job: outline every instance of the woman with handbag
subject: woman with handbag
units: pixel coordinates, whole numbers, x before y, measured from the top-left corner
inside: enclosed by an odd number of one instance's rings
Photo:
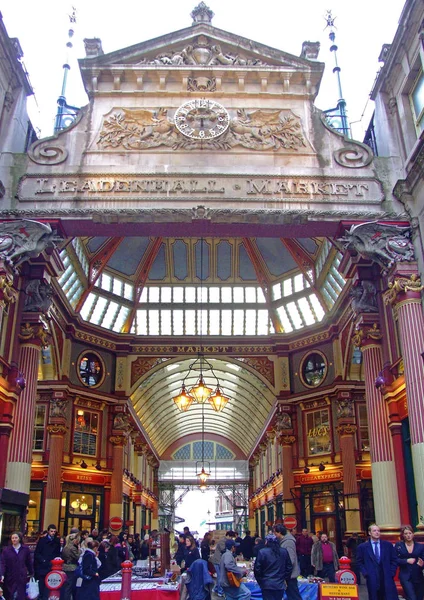
[[[4,549],[1,555],[0,568],[1,580],[4,584],[4,595],[6,600],[26,600],[26,585],[28,576],[33,577],[34,572],[32,560],[29,548],[23,544],[23,535],[19,532],[13,532],[10,538],[11,544]]]
[[[76,595],[76,600],[100,600],[100,579],[98,571],[101,565],[101,561],[97,558],[99,542],[95,541],[91,541],[87,543],[87,547],[82,557],[81,564],[81,577],[77,580]],[[77,585],[80,581],[81,585]]]

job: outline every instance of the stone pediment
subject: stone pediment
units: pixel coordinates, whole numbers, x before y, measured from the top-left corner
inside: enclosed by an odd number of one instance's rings
[[[102,55],[100,40],[85,40],[87,57],[79,61],[82,71],[96,69],[135,67],[154,69],[162,67],[173,69],[200,67],[259,69],[288,69],[296,71],[323,71],[323,64],[315,60],[318,54],[319,44],[309,43],[304,47],[300,57],[278,50],[237,35],[218,29],[207,23],[198,23],[191,27],[113,52]]]

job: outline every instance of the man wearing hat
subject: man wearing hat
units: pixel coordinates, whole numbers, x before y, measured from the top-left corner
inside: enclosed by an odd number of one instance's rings
[[[227,573],[231,572],[239,579],[247,574],[246,571],[237,566],[234,555],[235,550],[238,545],[234,539],[227,539],[225,542],[225,551],[221,558],[218,583],[224,590],[226,598],[230,600],[250,600],[251,593],[247,587],[241,582],[239,587],[230,585]]]

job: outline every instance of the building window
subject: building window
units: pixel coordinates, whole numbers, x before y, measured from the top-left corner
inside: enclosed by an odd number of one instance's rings
[[[33,436],[33,451],[40,451],[44,450],[45,421],[46,415],[46,405],[38,404],[36,407],[35,418],[35,422]]]
[[[315,352],[307,354],[302,360],[300,368],[302,383],[308,387],[318,387],[324,380],[327,373],[327,361],[325,357],[321,352],[315,351]]]
[[[78,454],[82,454],[92,456],[96,456],[97,450],[98,422],[99,417],[97,413],[92,412],[81,409],[77,409],[75,417],[73,452]]]
[[[416,129],[419,135],[424,127],[424,74],[422,70],[417,78],[415,82],[412,90],[410,94],[410,101],[414,117]]]
[[[358,404],[358,418],[359,426],[360,442],[360,446],[362,451],[369,451],[370,447],[369,442],[369,435],[367,413],[367,409],[366,404]]]
[[[105,371],[104,366],[100,358],[97,354],[90,352],[84,352],[79,358],[77,364],[77,374],[82,384],[88,387],[98,387],[103,382]]]
[[[307,431],[308,455],[311,456],[319,454],[325,454],[331,452],[331,436],[329,416],[329,412],[328,408],[323,410],[317,410],[306,415]]]
[[[40,522],[42,502],[42,490],[31,490],[30,492],[29,499],[26,522],[27,522],[27,532],[28,536],[33,536],[40,532]]]

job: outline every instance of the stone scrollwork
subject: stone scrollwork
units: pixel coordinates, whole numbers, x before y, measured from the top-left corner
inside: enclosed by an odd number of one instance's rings
[[[406,262],[414,260],[414,249],[411,240],[411,232],[410,227],[404,227],[376,222],[354,225],[346,232],[344,237],[337,240],[342,243],[345,249],[354,251],[364,258],[375,262],[382,268],[384,272],[396,262]]]
[[[402,277],[394,279],[394,281],[389,283],[389,288],[384,295],[385,304],[394,304],[399,294],[410,292],[420,293],[424,288],[418,275],[413,274],[408,278]]]
[[[297,151],[301,148],[307,146],[302,130],[301,120],[289,110],[257,110],[249,113],[242,109],[238,110],[236,116],[232,118],[226,132],[218,137],[206,140],[195,140],[182,135],[168,116],[167,108],[161,108],[156,111],[145,109],[135,109],[121,108],[105,119],[97,143],[102,149],[115,148],[123,148],[127,150],[141,150],[156,147],[163,145],[175,149],[196,150],[200,149],[211,150],[228,150],[239,145],[255,151]]]
[[[189,77],[187,83],[187,91],[206,92],[212,92],[216,90],[216,78],[213,77],[211,78],[199,76],[200,77]]]
[[[350,168],[359,168],[368,166],[373,161],[373,154],[371,150],[367,145],[356,142],[350,146],[341,148],[333,152],[334,159],[339,166]]]
[[[48,247],[54,246],[56,241],[60,239],[48,224],[30,220],[18,220],[0,223],[0,258],[7,264],[12,265],[14,269],[27,260],[31,258],[37,257]]]
[[[67,149],[58,144],[56,135],[48,138],[42,139],[32,145],[28,152],[28,155],[33,162],[44,165],[56,165],[65,162],[68,156],[68,152]]]

